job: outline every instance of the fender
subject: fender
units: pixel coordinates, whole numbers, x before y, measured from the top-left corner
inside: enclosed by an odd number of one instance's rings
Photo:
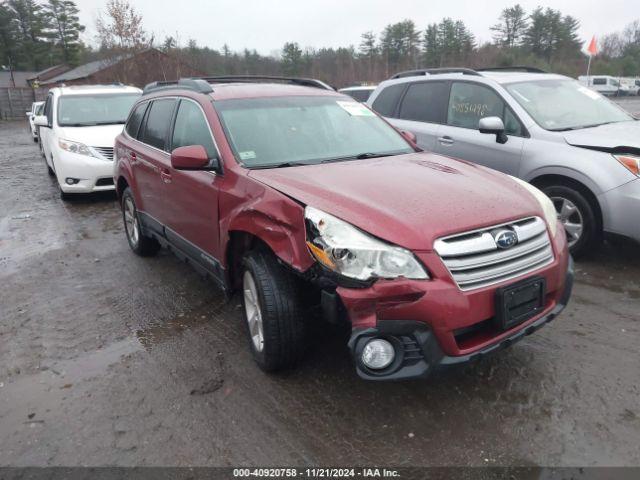
[[[242,179],[234,189],[241,188],[241,183],[255,191],[256,195],[248,202],[237,203],[225,218],[221,218],[221,232],[228,232],[220,240],[225,259],[226,259],[230,234],[235,231],[248,233],[258,238],[269,246],[275,255],[288,265],[300,272],[308,270],[315,262],[306,246],[306,235],[304,219],[304,207],[292,199],[275,190],[267,188],[245,177],[239,177]],[[233,199],[242,198],[232,194]]]
[[[596,197],[602,193],[596,184],[586,175],[580,171],[575,169],[563,166],[556,166],[552,165],[539,168],[527,173],[527,175],[522,179],[530,183],[537,178],[542,176],[549,175],[564,176],[580,183],[586,186]]]
[[[119,201],[121,200],[120,195],[118,192],[118,183],[121,178],[126,181],[132,191],[136,205],[143,206],[137,185],[136,178],[132,171],[130,163],[126,159],[127,147],[122,145],[118,140],[116,144],[115,157],[116,165],[114,177],[114,182]]]

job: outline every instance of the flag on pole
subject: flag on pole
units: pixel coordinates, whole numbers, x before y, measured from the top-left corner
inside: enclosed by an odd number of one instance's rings
[[[597,46],[596,39],[595,35],[594,35],[587,49],[587,50],[591,57],[596,56],[597,54]]]

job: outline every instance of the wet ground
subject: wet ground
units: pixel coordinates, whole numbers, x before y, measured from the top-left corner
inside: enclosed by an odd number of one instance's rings
[[[92,197],[70,203],[60,201],[57,189],[23,123],[0,123],[0,465],[309,465],[640,465],[640,253],[635,245],[607,246],[591,260],[577,263],[577,282],[572,302],[560,318],[498,356],[433,377],[427,382],[376,384],[360,381],[352,368],[344,337],[335,331],[316,339],[300,369],[283,375],[265,375],[253,364],[247,346],[238,299],[226,302],[217,288],[166,252],[147,260],[130,253],[113,196]]]

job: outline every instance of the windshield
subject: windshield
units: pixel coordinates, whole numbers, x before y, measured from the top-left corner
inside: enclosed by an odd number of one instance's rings
[[[239,162],[247,168],[263,168],[314,163],[410,153],[415,151],[398,132],[363,105],[345,96],[288,97],[227,100],[216,102],[216,107],[220,115],[230,143]]]
[[[572,80],[540,80],[509,84],[506,88],[516,100],[533,118],[542,128],[553,131],[572,130],[612,123],[634,120],[630,115],[598,93]]]
[[[124,124],[133,105],[140,96],[139,92],[132,94],[107,94],[85,95],[70,95],[60,97],[58,105],[58,124],[61,126],[85,126],[115,124]]]

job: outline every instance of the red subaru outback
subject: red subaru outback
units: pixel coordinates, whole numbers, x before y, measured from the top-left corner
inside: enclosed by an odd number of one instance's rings
[[[465,362],[507,346],[553,320],[569,301],[574,275],[564,232],[557,220],[554,206],[540,191],[521,181],[486,168],[418,150],[411,135],[397,131],[368,108],[312,79],[217,78],[150,84],[132,110],[123,133],[117,138],[115,178],[129,245],[139,255],[152,255],[163,245],[213,279],[228,292],[241,291],[251,352],[259,366],[268,372],[293,365],[303,352],[309,304],[320,305],[328,321],[349,321],[353,332],[349,344],[358,374],[365,379],[382,380],[425,377],[438,366]]]

